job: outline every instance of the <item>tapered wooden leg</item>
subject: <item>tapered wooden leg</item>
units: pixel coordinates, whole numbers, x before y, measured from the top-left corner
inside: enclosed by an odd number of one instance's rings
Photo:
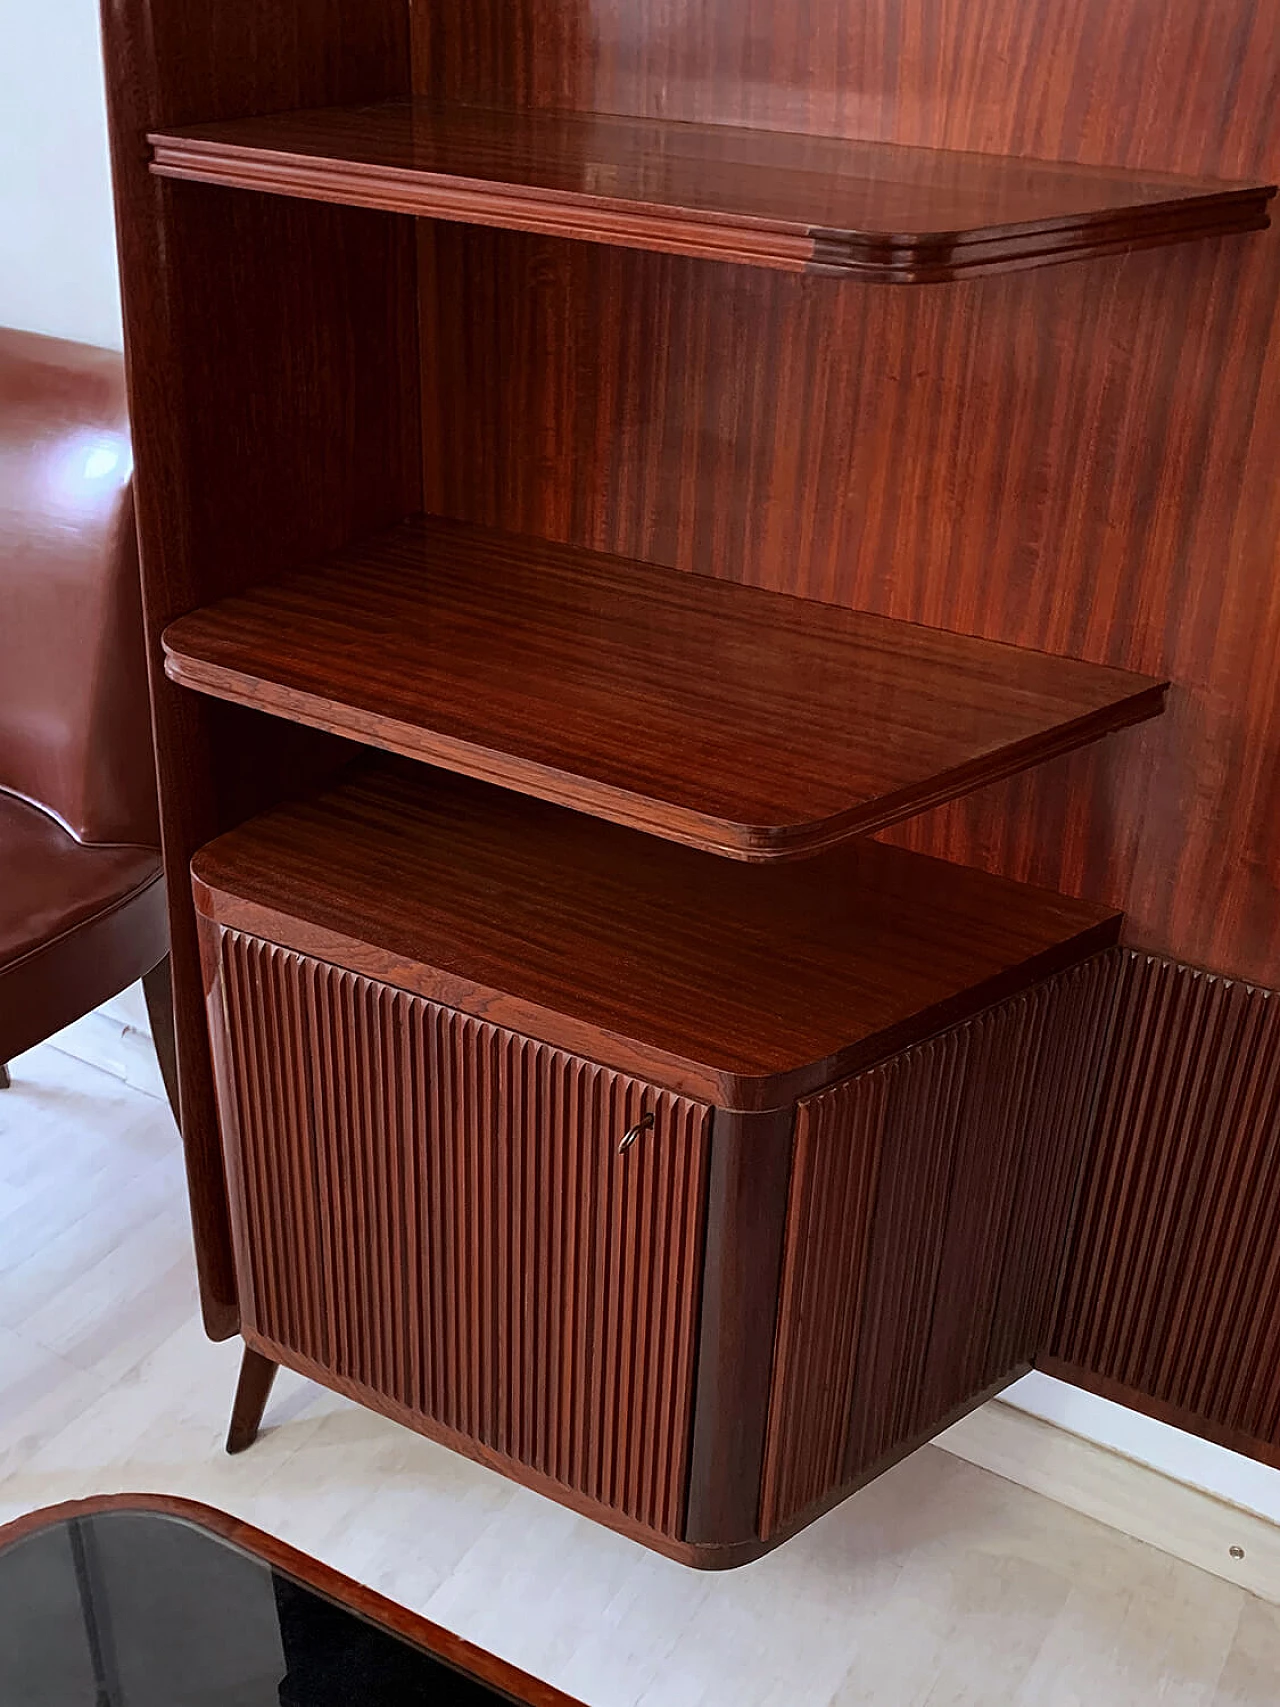
[[[0,1090],[11,1088],[11,1079],[7,1063],[0,1062]]]
[[[278,1368],[277,1364],[252,1348],[245,1346],[225,1449],[230,1455],[242,1452],[256,1440],[264,1411]]]
[[[166,955],[142,980],[151,1031],[167,1095],[175,1121],[180,1123],[178,1075],[170,957]]]

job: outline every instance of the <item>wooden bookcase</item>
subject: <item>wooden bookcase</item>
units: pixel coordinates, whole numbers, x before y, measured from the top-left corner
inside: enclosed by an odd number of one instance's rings
[[[1031,1365],[1049,1344],[1080,1175],[1112,1039],[1121,910],[866,838],[1158,715],[1167,678],[871,609],[751,565],[689,434],[652,455],[634,372],[591,369],[591,337],[620,330],[623,300],[583,296],[577,255],[597,244],[686,350],[690,411],[725,359],[714,337],[688,342],[688,305],[753,268],[779,275],[774,304],[820,317],[841,294],[1011,288],[993,276],[1238,236],[1264,228],[1273,185],[904,145],[774,103],[755,125],[654,112],[668,42],[652,37],[650,95],[583,100],[587,47],[552,8],[409,8],[400,0],[233,0],[201,17],[171,0],[125,0],[104,13],[189,1174],[206,1326],[248,1347],[231,1441],[252,1440],[275,1364],[288,1363],[691,1564],[732,1565],[765,1550]],[[792,433],[792,512],[818,521],[840,480],[789,390],[738,434]],[[593,420],[529,358],[529,325],[563,333]],[[508,500],[494,405],[528,416],[518,483],[547,504]],[[649,514],[677,510],[669,545],[591,523],[639,495]],[[575,434],[609,446],[608,481],[575,479]],[[478,386],[444,384],[452,356],[490,340]],[[906,359],[863,385],[927,384]],[[913,472],[886,469],[907,503]]]

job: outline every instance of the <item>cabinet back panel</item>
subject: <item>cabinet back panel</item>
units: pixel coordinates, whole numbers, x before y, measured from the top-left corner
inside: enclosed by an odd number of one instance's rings
[[[1173,675],[1180,693],[1161,726],[891,832],[907,844],[1127,908],[1138,944],[1265,983],[1280,984],[1280,861],[1267,841],[1280,765],[1280,707],[1269,685],[1280,625],[1272,568],[1280,502],[1272,471],[1280,455],[1280,232],[943,289],[838,284],[437,225],[422,228],[427,506],[443,512],[1023,644]],[[802,8],[754,0],[479,0],[462,12],[437,2],[414,9],[413,78],[418,93],[828,132],[913,144],[1228,177],[1280,168],[1280,0],[1229,0],[1211,10],[1155,0],[980,0],[965,8],[891,0],[819,0]]]
[[[432,0],[412,12],[415,90],[459,100],[587,109],[851,136],[921,146],[1240,177],[1267,159],[1276,17],[1275,0],[1227,0],[1210,10],[1158,0],[978,0],[961,7],[928,0],[811,0],[805,5],[750,0],[475,0],[463,8]]]
[[[1280,250],[1273,234],[941,288],[845,284],[443,224],[422,226],[426,507],[440,513],[1173,678],[1170,708],[1156,725],[902,827],[893,840],[1126,909],[1133,941],[1262,981],[1280,982],[1280,871],[1270,839],[1280,734],[1269,661],[1280,647],[1280,606],[1271,565],[1280,507],[1267,445],[1280,450],[1280,377],[1267,342],[1280,291]]]
[[[673,1538],[681,1534],[685,1507],[711,1111],[523,1037],[230,930],[218,945],[223,992],[222,1095],[245,1327],[339,1378]],[[656,1113],[655,1129],[619,1155],[619,1137],[644,1112]]]

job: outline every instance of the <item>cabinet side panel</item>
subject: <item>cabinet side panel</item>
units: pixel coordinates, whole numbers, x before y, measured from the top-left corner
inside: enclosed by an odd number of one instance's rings
[[[221,1094],[235,1102],[223,1124],[239,1145],[232,1160],[246,1329],[332,1375],[337,1385],[479,1445],[489,1459],[528,1469],[667,1537],[681,1534],[686,1502],[710,1119],[707,1108],[493,1026],[229,930],[222,936],[227,1068]],[[656,1115],[654,1128],[621,1154],[619,1138],[643,1112]]]
[[[150,175],[147,132],[158,127],[312,105],[404,95],[409,88],[408,11],[403,0],[230,0],[202,6],[179,0],[104,0],[102,14],[145,614],[168,886],[184,1140],[206,1326],[218,1338],[236,1330],[237,1300],[187,875],[189,858],[201,844],[334,761],[328,738],[206,701],[171,685],[163,675],[159,635],[170,620],[297,560],[399,519],[419,505],[421,493],[416,273],[412,228],[393,217],[161,181]]]
[[[1115,1042],[1060,1311],[1046,1368],[1232,1447],[1280,1463],[1280,1037],[1280,994],[1137,953],[1124,957]]]
[[[1116,957],[1105,954],[801,1104],[764,1487],[763,1532],[768,1536],[853,1486],[1025,1368],[1043,1345],[1055,1299],[1075,1189],[1097,1095],[1115,987]]]

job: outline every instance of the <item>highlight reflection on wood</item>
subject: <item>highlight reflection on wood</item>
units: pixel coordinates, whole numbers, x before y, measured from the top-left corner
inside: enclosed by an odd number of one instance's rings
[[[1223,183],[975,154],[960,154],[740,127],[696,125],[606,114],[449,107],[419,102],[281,114],[152,133],[153,171],[164,176],[647,249],[881,282],[933,282],[1262,228],[1275,185]]]
[[[169,678],[213,694],[739,859],[763,860],[812,853],[1158,714],[1164,685],[1132,673],[1051,657],[656,567],[424,518],[177,621],[164,634]]]

